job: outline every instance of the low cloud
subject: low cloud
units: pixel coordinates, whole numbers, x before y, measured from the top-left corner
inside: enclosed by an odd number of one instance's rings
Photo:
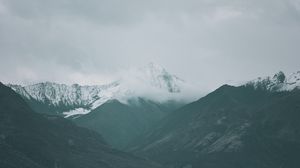
[[[151,69],[148,64],[148,66],[133,68],[119,72],[117,76],[119,80],[118,81],[120,84],[120,88],[119,92],[120,92],[118,99],[122,100],[125,102],[130,98],[135,97],[139,97],[148,98],[149,100],[153,100],[163,102],[167,101],[172,100],[183,102],[190,102],[195,100],[199,98],[206,93],[191,83],[187,82],[180,78],[172,74],[166,70],[162,67],[155,65],[155,69]]]
[[[52,81],[61,83],[102,84],[114,79],[116,73],[128,68],[146,64],[153,61],[162,65],[175,74],[196,85],[203,90],[210,91],[229,81],[236,80],[241,81],[271,74],[280,70],[290,73],[300,69],[299,63],[300,19],[300,0],[255,0],[251,1],[213,0],[195,0],[179,1],[160,0],[148,1],[132,0],[126,1],[118,0],[104,1],[88,0],[84,1],[58,0],[48,1],[30,0],[26,1],[8,0],[0,0],[0,81],[7,83],[27,83],[45,81]]]

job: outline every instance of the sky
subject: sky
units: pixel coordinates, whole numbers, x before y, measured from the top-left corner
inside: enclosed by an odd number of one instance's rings
[[[138,67],[153,62],[164,67],[171,73],[175,74],[186,81],[193,83],[203,90],[211,90],[223,84],[250,80],[260,76],[272,75],[280,70],[290,73],[300,70],[300,0],[153,0],[149,1],[139,0],[16,0],[0,0],[0,81],[7,83],[17,83],[24,84],[47,81],[70,84],[74,83],[85,84],[103,84],[115,80],[120,73],[132,67]]]

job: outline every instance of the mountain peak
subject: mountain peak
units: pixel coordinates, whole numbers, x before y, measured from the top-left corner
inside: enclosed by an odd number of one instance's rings
[[[148,82],[152,87],[157,87],[155,88],[163,89],[171,93],[176,93],[181,92],[181,88],[180,86],[184,81],[175,75],[172,74],[167,71],[166,69],[159,65],[151,62],[146,66],[138,69],[139,73],[138,74],[137,79]]]
[[[272,77],[268,76],[263,78],[260,77],[245,84],[247,85],[254,86],[255,88],[272,91],[278,92],[279,91],[289,91],[300,88],[300,71],[294,72],[287,76],[281,70]]]
[[[281,71],[280,71],[274,75],[272,79],[275,81],[273,82],[280,83],[284,83],[286,78],[284,73]]]
[[[165,101],[164,98],[174,100],[171,94],[181,92],[183,81],[176,76],[169,73],[162,67],[153,63],[150,63],[144,67],[124,73],[123,78],[114,82],[104,85],[100,85],[82,86],[78,84],[69,85],[50,82],[46,82],[23,86],[10,84],[8,86],[21,95],[25,99],[37,101],[39,103],[56,108],[58,113],[60,113],[67,117],[82,115],[86,114],[108,101],[113,99],[117,99],[124,102],[133,97],[142,97],[150,100],[159,101]]]

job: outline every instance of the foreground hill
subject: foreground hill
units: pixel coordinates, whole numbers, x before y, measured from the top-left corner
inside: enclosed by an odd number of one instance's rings
[[[73,121],[80,126],[88,128],[93,130],[99,133],[101,133],[107,142],[117,148],[123,149],[135,141],[146,131],[153,127],[157,122],[168,114],[173,110],[179,107],[179,103],[175,102],[166,102],[162,104],[140,98],[131,100],[126,104],[122,103],[117,100],[112,100],[107,102],[95,109],[90,112],[90,113],[75,119]]]
[[[131,148],[131,151],[148,157],[161,163],[172,167],[185,168],[199,167],[204,168],[230,168],[234,167],[243,168],[296,168],[300,167],[300,162],[299,158],[300,154],[300,91],[296,87],[294,90],[277,92],[271,91],[265,87],[256,87],[253,85],[248,84],[244,86],[236,87],[225,85],[213,92],[193,103],[187,105],[174,112],[161,121],[156,127],[145,136],[144,140],[137,145]]]
[[[11,168],[70,168],[138,168],[142,167],[149,168],[159,167],[150,162],[120,151],[113,149],[105,143],[100,135],[92,131],[82,128],[76,126],[71,122],[59,117],[49,116],[43,116],[34,112],[19,95],[9,88],[0,83],[0,167]]]

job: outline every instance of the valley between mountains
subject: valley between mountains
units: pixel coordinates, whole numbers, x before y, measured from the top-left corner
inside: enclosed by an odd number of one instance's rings
[[[83,86],[77,84],[69,85],[47,82],[24,86],[16,84],[0,84],[0,164],[7,168],[23,167],[34,168],[50,168],[54,167],[73,168],[101,167],[108,168],[225,168],[298,168],[300,164],[300,71],[289,75],[279,72],[270,77],[261,77],[237,86],[224,85],[204,96],[200,90],[189,90],[189,84],[182,79],[168,72],[163,68],[152,63],[141,69],[130,80],[134,79],[134,83],[146,89],[140,90],[133,87],[132,82],[124,78],[105,85]],[[198,96],[186,98],[192,92]]]

